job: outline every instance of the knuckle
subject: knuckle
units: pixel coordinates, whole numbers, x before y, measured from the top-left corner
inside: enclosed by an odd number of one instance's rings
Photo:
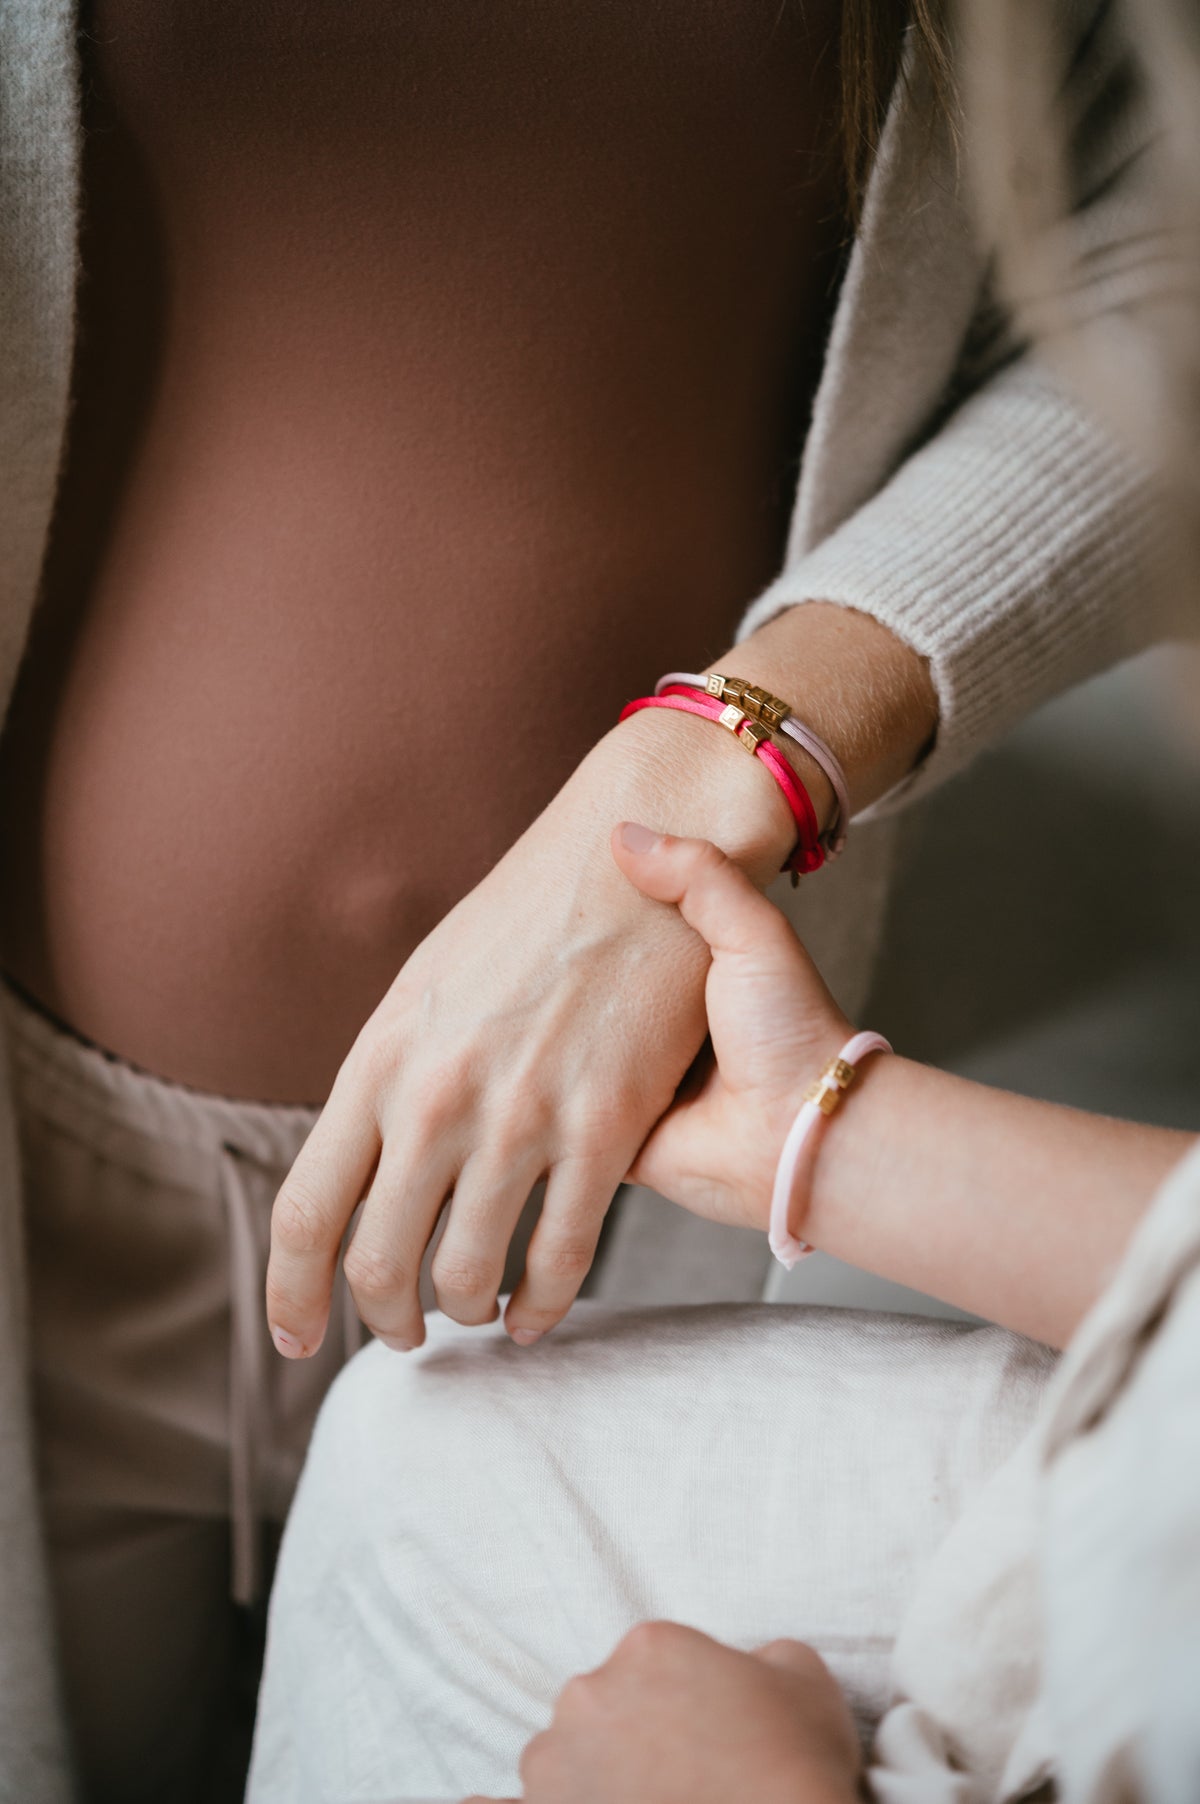
[[[465,1072],[456,1062],[443,1062],[413,1073],[405,1088],[407,1103],[415,1122],[435,1133],[446,1127],[460,1109],[469,1092]]]
[[[524,1790],[528,1791],[538,1780],[545,1776],[553,1759],[553,1738],[548,1732],[544,1731],[530,1739],[519,1758],[518,1771]]]
[[[575,1719],[590,1712],[594,1703],[596,1691],[596,1673],[576,1674],[567,1681],[560,1692],[555,1711],[555,1720],[566,1719]]]
[[[435,1286],[439,1294],[469,1300],[494,1294],[500,1275],[493,1261],[461,1253],[439,1251],[433,1262],[432,1273]]]
[[[486,1163],[480,1162],[476,1170],[483,1192],[498,1191],[507,1185],[514,1170],[527,1164],[532,1148],[540,1144],[547,1124],[536,1110],[523,1112],[516,1104],[499,1119],[485,1123],[487,1153]]]
[[[299,1179],[292,1175],[278,1193],[272,1210],[272,1232],[278,1243],[289,1253],[307,1255],[326,1250],[332,1237],[332,1229],[327,1210],[319,1198]]]
[[[785,1655],[797,1666],[810,1667],[814,1670],[824,1667],[824,1662],[811,1646],[791,1638],[777,1637],[757,1650],[761,1654],[768,1654],[776,1656]]]
[[[777,1638],[756,1651],[759,1657],[769,1658],[775,1665],[784,1667],[795,1678],[811,1686],[834,1683],[823,1659],[811,1645],[787,1638]]]
[[[528,1264],[535,1276],[572,1283],[581,1282],[591,1267],[595,1243],[591,1237],[562,1235],[546,1241],[541,1247],[531,1247]]]
[[[391,1298],[409,1289],[413,1281],[413,1274],[406,1262],[388,1249],[369,1243],[361,1244],[357,1237],[347,1252],[344,1263],[345,1276],[355,1297],[367,1303]]]
[[[647,1620],[634,1625],[623,1638],[617,1649],[618,1656],[638,1663],[647,1662],[658,1663],[678,1641],[683,1632],[678,1624],[660,1620]]]
[[[614,1072],[609,1075],[602,1093],[581,1090],[566,1111],[570,1151],[579,1175],[600,1186],[612,1163],[614,1146],[624,1142],[634,1149],[642,1137],[640,1128],[655,1117],[647,1114],[648,1098],[644,1076]]]
[[[342,1069],[349,1078],[375,1096],[389,1087],[393,1081],[401,1062],[401,1050],[395,1030],[370,1021],[355,1042]]]

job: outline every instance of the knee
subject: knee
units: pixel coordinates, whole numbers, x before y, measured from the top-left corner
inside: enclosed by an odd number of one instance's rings
[[[498,1435],[497,1419],[509,1416],[487,1375],[494,1365],[481,1341],[488,1331],[462,1329],[440,1317],[430,1317],[428,1340],[417,1352],[400,1354],[373,1340],[348,1363],[329,1390],[317,1418],[293,1511],[294,1526],[313,1521],[335,1522],[343,1545],[357,1538],[394,1539],[405,1532],[412,1514],[435,1511],[454,1495],[459,1474],[477,1473]]]

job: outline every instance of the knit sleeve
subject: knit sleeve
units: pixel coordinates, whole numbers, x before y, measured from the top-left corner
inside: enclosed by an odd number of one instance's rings
[[[885,811],[934,787],[1039,703],[1174,630],[1168,586],[1154,582],[1162,528],[1153,480],[1028,352],[1002,370],[953,414],[936,435],[905,461],[881,490],[821,543],[784,570],[746,613],[739,636],[743,638],[783,609],[810,599],[841,604],[873,616],[928,660],[940,706],[935,744],[921,765],[875,809]]]
[[[1023,294],[1010,267],[1005,309],[984,289],[953,378],[961,403],[914,441],[915,447],[870,498],[815,544],[809,542],[746,614],[742,637],[794,602],[824,599],[871,614],[928,660],[939,703],[937,738],[925,761],[873,811],[883,812],[934,787],[1041,702],[1157,640],[1196,630],[1192,584],[1172,580],[1163,554],[1170,541],[1158,479],[1126,442],[1132,418],[1140,415],[1151,362],[1131,344],[1127,329],[1144,304],[1171,290],[1177,255],[1169,209],[1164,211],[1155,158],[1162,133],[1153,86],[1144,80],[1117,10],[1090,0],[1059,0],[1063,68],[1053,77],[1070,130],[1064,169],[1072,258],[1057,268],[1060,283],[1038,300],[1039,262],[1031,294]],[[1065,219],[1054,210],[1037,226],[1057,242]],[[1076,398],[1074,383],[1082,371],[1096,413]],[[996,221],[975,220],[989,240]],[[1080,352],[1066,377],[1070,344]]]

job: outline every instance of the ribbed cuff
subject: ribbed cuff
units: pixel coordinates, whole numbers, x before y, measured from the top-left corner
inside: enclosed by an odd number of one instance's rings
[[[916,770],[862,817],[886,813],[937,786],[1039,703],[1167,633],[1171,606],[1154,581],[1162,525],[1150,477],[1029,358],[1022,358],[961,407],[936,436],[909,458],[880,492],[822,543],[792,564],[749,608],[738,634],[742,639],[784,609],[810,599],[852,607],[878,620],[928,661],[940,708],[935,745]]]

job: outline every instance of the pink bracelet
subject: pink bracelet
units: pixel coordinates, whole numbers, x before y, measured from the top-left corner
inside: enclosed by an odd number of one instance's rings
[[[773,1254],[787,1270],[815,1249],[791,1233],[789,1225],[796,1175],[801,1154],[809,1147],[819,1125],[833,1114],[856,1077],[858,1062],[872,1052],[892,1052],[891,1044],[877,1032],[865,1031],[853,1034],[810,1087],[781,1150],[774,1181],[769,1221],[769,1244]]]
[[[815,732],[792,714],[789,705],[736,679],[714,673],[710,676],[684,672],[669,672],[656,683],[655,694],[660,695],[671,688],[681,686],[701,691],[722,700],[732,700],[744,706],[761,694],[765,700],[774,704],[776,713],[782,712],[782,718],[758,716],[788,736],[812,757],[827,777],[834,792],[836,806],[833,820],[822,836],[827,862],[838,856],[845,845],[850,815],[848,788],[844,772],[835,754]]]
[[[678,692],[638,698],[626,704],[619,717],[621,722],[643,709],[656,708],[682,711],[715,721],[729,729],[743,746],[767,766],[783,794],[796,825],[799,838],[780,870],[791,873],[793,881],[820,868],[825,861],[826,853],[820,837],[817,818],[807,791],[787,761],[771,742],[769,733],[736,708],[726,708],[706,695],[696,696],[684,690]]]

